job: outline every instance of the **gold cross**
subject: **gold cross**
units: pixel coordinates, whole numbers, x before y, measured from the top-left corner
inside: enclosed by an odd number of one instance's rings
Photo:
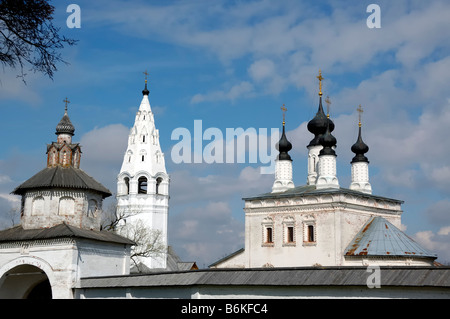
[[[65,100],[62,101],[65,102],[65,110],[67,111],[68,102],[69,104],[70,102],[67,98],[66,96]]]
[[[322,96],[322,81],[324,78],[322,76],[320,68],[319,71],[319,76],[316,77],[319,79],[319,96]]]
[[[145,82],[147,82],[147,78],[149,74],[148,72],[147,74],[147,70],[144,72],[143,73],[145,76]]]
[[[329,113],[331,101],[330,100],[328,95],[326,99],[325,100],[325,101],[327,104],[327,117],[329,117]]]
[[[282,105],[281,109],[283,112],[283,127],[285,124],[285,112],[287,111],[287,107],[286,109],[285,104],[283,104],[283,107]]]
[[[357,109],[357,110],[359,113],[359,127],[361,127],[361,116],[363,112],[363,110],[361,104],[360,104]]]

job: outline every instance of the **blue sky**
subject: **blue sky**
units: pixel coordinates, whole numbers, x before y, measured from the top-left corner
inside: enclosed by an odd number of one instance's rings
[[[318,100],[317,74],[320,68],[324,76],[323,91],[332,101],[330,113],[336,125],[338,176],[342,188],[350,184],[351,145],[356,141],[358,116],[356,110],[360,103],[363,107],[363,139],[369,146],[370,178],[374,194],[404,200],[402,220],[405,232],[427,248],[437,253],[440,261],[450,261],[450,97],[448,91],[450,80],[450,19],[450,3],[446,1],[232,1],[139,1],[76,1],[81,9],[81,29],[70,29],[66,26],[67,6],[74,1],[56,1],[54,22],[65,35],[79,40],[76,46],[64,48],[62,55],[69,65],[60,64],[53,80],[31,72],[26,77],[27,84],[16,78],[17,70],[2,69],[0,88],[0,137],[0,225],[8,225],[7,212],[20,200],[8,193],[46,165],[46,144],[55,140],[54,129],[64,113],[64,97],[70,98],[69,115],[76,128],[74,140],[82,144],[81,168],[115,193],[117,177],[126,148],[127,136],[142,96],[145,69],[149,72],[150,100],[171,180],[169,242],[184,260],[193,260],[204,266],[244,246],[243,197],[271,191],[274,175],[260,174],[261,163],[209,164],[176,164],[171,159],[171,149],[178,142],[171,139],[173,130],[183,127],[193,132],[194,120],[202,120],[203,128],[216,127],[225,133],[226,128],[279,128],[282,120],[281,105],[286,104],[286,133],[294,148],[292,152],[295,185],[303,185],[307,181],[306,146],[312,137],[305,127],[317,110]],[[368,29],[366,7],[373,2],[381,7],[381,29]]]

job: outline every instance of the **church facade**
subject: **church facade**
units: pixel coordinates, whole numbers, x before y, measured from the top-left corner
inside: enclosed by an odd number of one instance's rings
[[[278,144],[279,153],[275,168],[275,179],[272,192],[245,198],[245,248],[211,265],[212,268],[229,268],[337,266],[406,266],[415,265],[428,266],[432,265],[437,256],[422,247],[401,231],[402,200],[373,195],[369,179],[369,162],[365,154],[370,148],[362,141],[361,116],[359,122],[358,139],[350,149],[355,155],[351,162],[351,183],[347,189],[340,185],[336,169],[336,139],[332,134],[335,126],[329,115],[325,115],[322,104],[322,76],[320,72],[319,77],[319,106],[315,117],[308,122],[308,130],[314,135],[308,146],[308,172],[306,184],[295,187],[293,181],[292,160],[288,152],[293,148],[285,133],[285,120],[283,119],[282,135]]]

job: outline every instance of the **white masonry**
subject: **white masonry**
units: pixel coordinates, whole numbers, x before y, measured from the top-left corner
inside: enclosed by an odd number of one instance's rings
[[[143,222],[146,228],[155,233],[159,233],[160,242],[165,249],[163,253],[154,254],[149,257],[141,257],[140,261],[148,268],[167,268],[167,238],[169,187],[169,177],[166,172],[164,155],[161,150],[159,139],[159,132],[156,128],[153,115],[148,97],[147,82],[143,91],[143,97],[132,128],[129,135],[127,148],[117,182],[117,208],[119,212],[132,216],[126,219],[127,223]]]

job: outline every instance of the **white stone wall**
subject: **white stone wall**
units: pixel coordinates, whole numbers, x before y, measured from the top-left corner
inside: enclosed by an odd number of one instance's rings
[[[125,152],[121,169],[117,179],[117,209],[132,217],[127,218],[127,223],[137,223],[142,221],[148,230],[161,232],[161,242],[167,246],[167,232],[170,178],[166,172],[164,156],[159,143],[159,132],[156,128],[148,97],[144,95],[135,118],[134,125],[130,131],[127,148]],[[165,268],[167,256],[164,252],[161,256],[140,259],[146,266],[152,268]],[[146,190],[139,190],[139,181],[142,177],[146,179]]]
[[[318,171],[318,175],[316,185],[318,189],[323,188],[327,188],[331,187],[338,188],[339,184],[336,173],[336,156],[332,155],[323,155],[319,157]]]
[[[325,266],[340,266],[345,264],[343,253],[347,246],[371,216],[381,216],[385,218],[397,227],[401,224],[401,209],[400,204],[380,199],[362,197],[343,194],[326,194],[318,196],[305,196],[296,198],[282,199],[247,200],[245,204],[245,227],[246,233],[244,267],[287,267],[320,265]],[[293,227],[294,234],[292,243],[287,240],[288,227]],[[267,230],[270,226],[272,230],[273,242],[267,242]],[[310,241],[309,232],[312,228],[313,232],[313,241]],[[236,263],[233,259],[227,263]]]
[[[96,193],[90,191],[70,189],[43,189],[29,191],[23,195],[24,199],[23,215],[21,219],[21,222],[24,229],[32,229],[44,227],[51,227],[64,222],[80,228],[93,229],[100,229],[100,216],[102,208],[102,196]]]
[[[368,163],[366,162],[353,162],[351,168],[351,179],[352,181],[349,188],[355,190],[371,194],[372,190],[371,186],[369,182],[369,170]]]
[[[32,274],[20,276],[11,276],[17,278],[11,279],[7,274],[15,271],[18,267],[29,266],[35,267],[44,273],[43,277],[35,280],[41,280],[47,277],[51,285],[53,298],[58,299],[73,299],[73,289],[80,277],[115,275],[129,275],[129,263],[130,247],[123,245],[84,240],[76,240],[67,238],[44,240],[25,242],[17,242],[0,244],[0,298],[21,298],[36,283],[27,279]]]
[[[294,188],[294,184],[292,180],[292,161],[288,160],[278,160],[277,158],[275,168],[275,181],[272,188],[272,192],[281,192],[291,188]]]
[[[319,145],[315,145],[317,146],[312,146],[308,147],[308,170],[307,185],[315,185],[316,183],[318,172],[319,153],[323,146]]]

